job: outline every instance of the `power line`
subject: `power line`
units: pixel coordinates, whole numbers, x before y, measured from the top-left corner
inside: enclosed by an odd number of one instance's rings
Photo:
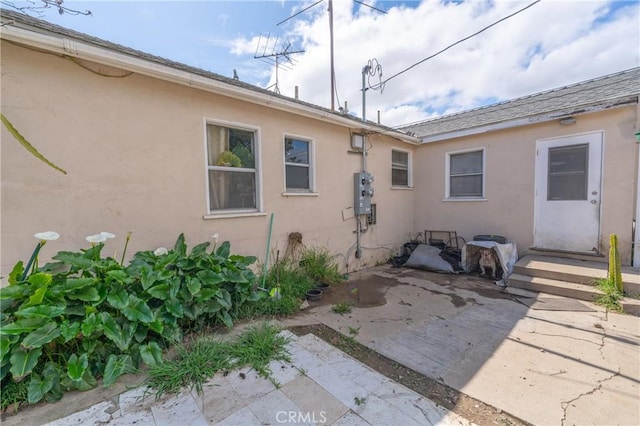
[[[474,33],[464,38],[459,40],[434,54],[427,57],[417,62],[403,70],[395,74],[383,81],[376,85],[376,88],[382,86],[392,79],[408,71],[430,59],[431,59],[446,51],[455,46],[471,38],[504,21],[528,9],[541,1],[542,0],[536,0],[523,8],[509,15],[502,18]]]

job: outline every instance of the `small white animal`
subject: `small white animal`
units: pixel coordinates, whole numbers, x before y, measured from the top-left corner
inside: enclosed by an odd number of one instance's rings
[[[495,259],[493,255],[493,249],[484,248],[480,250],[480,257],[479,264],[482,274],[482,275],[486,275],[486,268],[490,268],[492,272],[492,278],[496,279],[496,263]]]

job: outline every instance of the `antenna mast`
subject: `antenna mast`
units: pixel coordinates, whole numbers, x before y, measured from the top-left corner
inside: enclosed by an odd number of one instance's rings
[[[260,36],[254,57],[254,59],[259,59],[275,65],[276,74],[275,83],[266,89],[274,88],[275,93],[280,94],[279,85],[279,67],[283,67],[285,69],[290,69],[294,64],[294,60],[289,56],[293,54],[304,53],[304,50],[292,50],[292,44],[288,41],[282,43],[280,50],[277,50],[278,39],[277,37],[272,46],[271,53],[266,53],[270,43],[270,35],[269,33],[264,45],[262,54],[258,55],[258,50],[260,50],[262,36]],[[283,65],[279,59],[283,57],[286,61]]]

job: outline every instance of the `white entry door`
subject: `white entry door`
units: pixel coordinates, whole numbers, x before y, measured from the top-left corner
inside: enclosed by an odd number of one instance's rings
[[[599,252],[601,185],[602,143],[603,136],[601,132],[552,139],[538,140],[536,146],[535,191],[535,208],[534,243],[536,248],[580,252]]]

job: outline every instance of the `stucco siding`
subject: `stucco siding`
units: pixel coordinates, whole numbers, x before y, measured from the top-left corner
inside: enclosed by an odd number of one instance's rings
[[[615,232],[619,237],[620,251],[623,263],[629,264],[631,260],[632,223],[634,215],[635,172],[638,155],[638,146],[634,139],[634,125],[636,121],[637,106],[628,106],[607,111],[576,116],[578,122],[569,126],[563,126],[556,122],[528,126],[426,144],[417,149],[415,155],[416,170],[415,177],[415,213],[414,228],[418,231],[426,229],[454,230],[468,241],[478,234],[493,234],[502,235],[517,243],[520,256],[528,251],[534,245],[534,204],[536,140],[560,137],[584,133],[602,131],[604,135],[600,238],[599,250],[606,256],[608,249],[608,235]],[[446,163],[447,153],[462,150],[485,148],[485,201],[445,201]]]
[[[121,78],[109,78],[95,74],[66,59],[27,49],[2,41],[2,111],[27,138],[48,158],[68,171],[67,175],[56,172],[33,157],[2,128],[2,162],[1,271],[4,276],[16,261],[28,258],[35,244],[33,232],[53,229],[63,236],[43,250],[42,260],[60,250],[76,250],[87,245],[85,236],[102,231],[114,232],[119,238],[106,242],[105,254],[121,253],[126,232],[134,231],[128,252],[172,245],[179,233],[184,232],[189,244],[211,240],[212,233],[219,233],[220,241],[229,240],[235,253],[255,255],[264,260],[270,215],[274,213],[272,248],[285,251],[288,232],[302,232],[304,245],[327,247],[345,267],[346,256],[351,270],[386,259],[391,249],[398,248],[413,230],[413,192],[391,190],[391,149],[398,141],[382,135],[370,135],[369,170],[374,174],[379,223],[362,236],[363,260],[354,260],[355,220],[342,213],[353,206],[353,173],[361,169],[361,156],[349,153],[350,129],[134,74]],[[205,122],[209,119],[257,128],[261,154],[263,215],[251,217],[205,219],[207,208]],[[314,139],[317,197],[284,197],[284,161],[283,138],[286,133]],[[94,64],[85,64],[93,70],[114,75],[128,75],[124,71],[111,69]]]

